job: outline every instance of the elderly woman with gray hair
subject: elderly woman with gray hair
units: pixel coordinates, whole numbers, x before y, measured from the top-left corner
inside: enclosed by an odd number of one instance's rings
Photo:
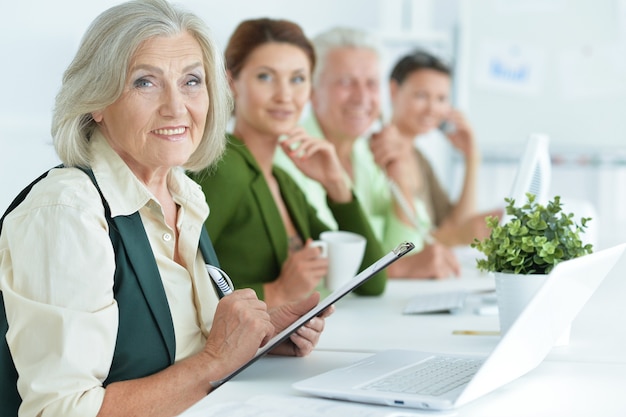
[[[202,171],[220,157],[225,145],[225,127],[232,107],[221,55],[200,18],[161,0],[125,2],[104,12],[92,23],[64,77],[54,111],[52,131],[56,150],[63,164],[43,175],[20,195],[0,224],[0,333],[7,338],[0,343],[0,380],[2,391],[0,413],[3,417],[51,415],[70,417],[131,415],[172,416],[178,414],[213,390],[210,382],[222,379],[248,361],[266,341],[315,305],[320,297],[315,293],[302,302],[269,309],[250,289],[238,290],[220,299],[204,265],[218,263],[203,223],[210,212],[200,188],[183,171]],[[324,324],[324,316],[309,321],[273,352],[299,356],[308,354],[316,344]]]

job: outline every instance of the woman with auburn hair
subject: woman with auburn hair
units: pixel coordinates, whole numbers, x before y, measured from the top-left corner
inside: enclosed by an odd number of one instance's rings
[[[236,287],[252,287],[269,306],[303,298],[317,288],[328,269],[328,262],[311,242],[330,227],[319,220],[303,193],[285,172],[273,165],[274,152],[280,146],[303,173],[321,184],[326,192],[328,201],[340,229],[352,231],[366,237],[367,245],[361,269],[378,259],[383,253],[345,177],[334,148],[329,142],[310,137],[298,124],[301,113],[310,98],[312,70],[316,62],[313,47],[298,25],[289,21],[264,18],[244,21],[234,31],[225,50],[226,67],[235,104],[233,133],[229,136],[225,155],[215,169],[192,175],[202,186],[213,215],[205,221],[222,265],[229,273]],[[357,289],[356,293],[373,295],[382,294],[387,276],[382,272]]]

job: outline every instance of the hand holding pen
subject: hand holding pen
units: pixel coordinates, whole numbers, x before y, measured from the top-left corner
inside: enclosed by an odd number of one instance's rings
[[[213,265],[205,264],[206,269],[209,275],[215,284],[220,299],[227,295],[231,294],[233,292],[234,288],[232,281],[228,275],[221,269]]]
[[[390,191],[398,208],[398,216],[411,225],[421,233],[426,244],[433,244],[435,241],[429,229],[419,221],[411,196],[415,195],[420,187],[421,176],[417,168],[417,162],[413,155],[413,146],[411,142],[402,138],[397,128],[392,125],[382,126],[380,131],[371,135],[370,146],[375,162],[386,174]]]
[[[263,346],[272,335],[273,336],[316,305],[319,301],[320,295],[316,292],[311,293],[307,297],[282,304],[269,310],[266,304],[257,298],[253,290],[247,288],[239,290],[232,296],[226,297],[234,292],[232,281],[226,272],[213,265],[205,264],[206,270],[214,283],[220,299],[224,299],[218,305],[214,322],[216,328],[224,322],[231,320],[238,315],[241,307],[248,308],[256,313],[247,318],[253,318],[257,324],[251,326],[260,332],[256,335],[262,338],[256,348]],[[306,323],[284,343],[275,348],[274,353],[297,356],[304,356],[311,352],[317,343],[324,326],[324,319],[333,313],[335,307],[331,306],[321,314]],[[215,349],[215,344],[207,340],[207,349]],[[249,350],[249,346],[242,346],[242,353],[244,357]],[[230,338],[242,336],[236,332],[227,336]],[[229,312],[225,316],[221,315],[224,309]],[[250,340],[246,339],[243,345],[247,345]],[[219,335],[223,336],[224,332],[216,331]],[[241,325],[242,320],[236,328],[245,327]],[[271,326],[267,329],[268,318]],[[214,333],[213,328],[210,333]],[[229,358],[230,362],[234,358]],[[240,361],[241,357],[235,361]]]

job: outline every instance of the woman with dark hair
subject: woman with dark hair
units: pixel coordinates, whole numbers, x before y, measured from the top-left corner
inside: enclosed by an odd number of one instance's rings
[[[329,228],[319,219],[303,193],[286,173],[273,165],[273,156],[279,145],[302,172],[322,185],[340,229],[352,231],[366,237],[367,245],[361,269],[378,259],[383,253],[345,177],[334,148],[329,142],[310,137],[298,124],[301,113],[310,98],[312,70],[316,62],[313,47],[299,26],[293,22],[263,18],[244,21],[234,31],[225,50],[226,67],[235,104],[233,134],[229,135],[226,153],[215,169],[192,175],[202,186],[212,213],[206,223],[222,265],[230,274],[236,287],[252,287],[269,306],[300,299],[313,291],[327,272],[328,262],[310,242]],[[386,280],[384,272],[379,274],[357,289],[357,293],[377,295],[383,292]]]
[[[500,216],[501,210],[479,214],[475,210],[476,184],[480,159],[476,141],[472,130],[462,113],[452,107],[450,100],[452,70],[439,58],[424,51],[416,51],[401,58],[392,69],[390,77],[390,89],[392,112],[390,123],[395,129],[396,134],[372,140],[371,147],[376,161],[393,179],[394,167],[401,166],[404,181],[396,181],[404,186],[403,194],[422,201],[430,218],[433,236],[440,242],[450,246],[470,244],[475,238],[481,239],[489,233],[484,218],[488,215]],[[443,132],[449,141],[465,158],[465,174],[461,194],[456,202],[452,202],[438,180],[431,165],[423,154],[414,147],[415,139],[438,128],[443,128]],[[412,181],[405,181],[408,176]],[[392,162],[405,161],[399,164]]]

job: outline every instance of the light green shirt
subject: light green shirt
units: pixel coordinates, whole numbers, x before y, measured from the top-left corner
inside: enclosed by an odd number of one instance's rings
[[[387,177],[375,163],[366,138],[358,138],[354,144],[352,152],[352,162],[354,179],[352,187],[370,223],[374,233],[381,243],[385,251],[393,249],[402,241],[412,241],[419,251],[423,245],[423,231],[430,230],[431,222],[422,200],[416,199],[412,202],[417,212],[416,218],[421,222],[419,230],[402,222],[396,215]],[[332,228],[336,229],[337,225],[326,203],[326,193],[322,186],[302,173],[289,158],[279,146],[275,155],[274,163],[288,173],[305,193],[309,202],[317,211],[318,217]],[[323,138],[323,134],[313,114],[303,120],[302,125],[311,136],[318,138]]]

